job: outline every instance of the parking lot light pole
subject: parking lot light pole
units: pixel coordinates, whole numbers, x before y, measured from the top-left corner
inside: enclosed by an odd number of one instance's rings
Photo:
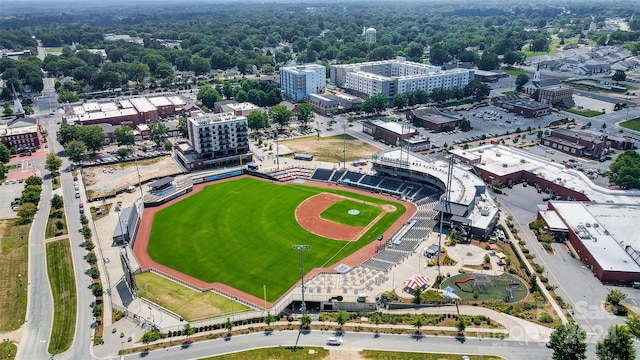
[[[303,316],[306,312],[306,306],[304,296],[305,289],[304,282],[304,261],[303,252],[311,247],[310,245],[293,245],[293,249],[300,250],[301,273],[301,288],[302,300],[301,309]]]

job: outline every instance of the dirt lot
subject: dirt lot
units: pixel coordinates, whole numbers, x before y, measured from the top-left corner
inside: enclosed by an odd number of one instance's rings
[[[297,153],[314,154],[314,160],[318,161],[335,162],[341,162],[343,159],[343,139],[342,134],[324,138],[318,138],[314,136],[288,140],[280,141],[280,144],[285,146]],[[380,149],[374,147],[362,141],[346,135],[346,147],[347,161],[371,158],[372,155],[380,151]]]
[[[84,168],[82,172],[84,184],[89,198],[101,197],[110,195],[129,186],[138,184],[136,168],[135,162],[124,162],[126,163],[115,164],[104,166],[97,166],[89,168]],[[138,161],[138,166],[142,182],[149,179],[162,177],[182,173],[180,169],[170,156],[156,158]]]

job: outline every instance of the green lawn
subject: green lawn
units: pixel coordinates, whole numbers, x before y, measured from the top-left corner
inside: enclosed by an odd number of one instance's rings
[[[1,341],[3,342],[0,342],[0,359],[7,360],[11,360],[15,359],[17,350],[17,346],[13,343],[5,341]]]
[[[27,271],[28,257],[28,240],[30,225],[23,225],[19,223],[18,219],[10,219],[8,220],[0,220],[0,251],[1,251],[0,262],[0,331],[12,331],[18,329],[24,323],[27,304],[27,284],[28,275]]]
[[[237,302],[213,292],[198,292],[166,278],[155,274],[151,272],[143,272],[134,276],[136,284],[139,288],[138,292],[138,296],[148,299],[182,316],[188,321],[224,315],[230,315],[250,310],[248,307],[241,303]]]
[[[338,189],[323,189],[300,185],[281,185],[248,178],[213,184],[204,188],[199,194],[185,199],[156,213],[148,247],[148,252],[153,260],[178,270],[207,282],[221,282],[263,299],[263,285],[267,286],[267,300],[274,301],[293,285],[300,277],[300,257],[298,252],[291,247],[295,244],[308,244],[312,247],[304,253],[305,272],[317,267],[328,266],[351,254],[377,238],[406,211],[401,204],[385,199],[372,198]],[[332,192],[354,199],[379,204],[393,204],[398,210],[387,214],[379,221],[358,241],[349,242],[330,240],[313,234],[303,229],[295,220],[294,211],[303,200],[322,192]]]
[[[315,359],[320,360],[329,358],[329,350],[319,347],[299,347],[294,349],[293,347],[274,347],[272,348],[264,348],[251,350],[247,351],[216,356],[203,359],[204,360],[272,360],[276,359],[297,360],[308,360]],[[311,350],[313,353],[309,354]]]
[[[447,279],[442,283],[442,288],[449,286],[455,289],[454,293],[464,300],[477,300],[484,301],[492,299],[503,300],[504,296],[509,294],[507,289],[512,284],[513,296],[512,302],[516,302],[522,300],[528,295],[527,284],[515,276],[506,273],[497,277],[489,276],[491,280],[490,284],[480,287],[474,288],[474,280],[456,285],[455,280],[463,280],[474,276],[469,274],[458,274]],[[478,298],[474,299],[473,295],[474,291],[478,291]]]
[[[587,109],[583,110],[570,109],[566,109],[565,111],[578,115],[580,115],[586,117],[593,117],[601,115],[603,113],[599,111]]]
[[[52,354],[61,353],[69,349],[73,341],[75,326],[77,305],[76,302],[76,288],[70,244],[69,239],[63,239],[46,244],[47,264],[47,271],[54,302],[54,316],[50,342],[49,343],[48,352]]]
[[[360,227],[365,227],[382,212],[380,208],[376,206],[368,205],[364,203],[345,199],[335,203],[320,214],[321,218],[343,224]],[[350,210],[356,210],[360,212],[356,215],[349,214]]]
[[[522,75],[520,74],[528,75],[528,71],[527,71],[523,69],[515,68],[504,68],[503,71],[512,76],[513,76]]]
[[[45,232],[45,237],[46,239],[62,235],[68,234],[66,219],[63,209],[57,212],[54,208],[50,208],[49,218],[48,219]],[[57,222],[62,222],[62,229],[58,229]],[[53,214],[59,214],[63,217],[59,218]]]
[[[638,131],[640,131],[640,118],[635,118],[620,123],[619,125],[622,127],[633,130]]]
[[[449,354],[427,353],[396,352],[388,351],[368,350],[364,350],[360,353],[363,359],[370,360],[457,360],[461,359],[464,354]],[[498,356],[484,355],[467,355],[470,360],[504,360],[504,358]]]

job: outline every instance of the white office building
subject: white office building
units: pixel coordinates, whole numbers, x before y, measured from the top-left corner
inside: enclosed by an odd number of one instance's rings
[[[286,98],[295,101],[302,101],[307,95],[323,93],[326,88],[326,67],[316,64],[307,64],[305,65],[282,67],[280,69],[281,90]]]
[[[332,65],[330,69],[330,84],[351,91],[364,96],[370,96],[382,93],[392,98],[395,94],[423,90],[430,94],[435,88],[451,89],[455,87],[464,88],[474,77],[474,70],[466,69],[459,69],[443,70],[439,67],[426,64],[411,62],[400,59],[341,65]]]

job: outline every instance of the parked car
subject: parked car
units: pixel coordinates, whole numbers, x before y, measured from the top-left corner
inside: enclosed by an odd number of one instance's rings
[[[341,337],[329,337],[326,342],[327,345],[338,346],[340,346],[341,345],[343,341]]]

